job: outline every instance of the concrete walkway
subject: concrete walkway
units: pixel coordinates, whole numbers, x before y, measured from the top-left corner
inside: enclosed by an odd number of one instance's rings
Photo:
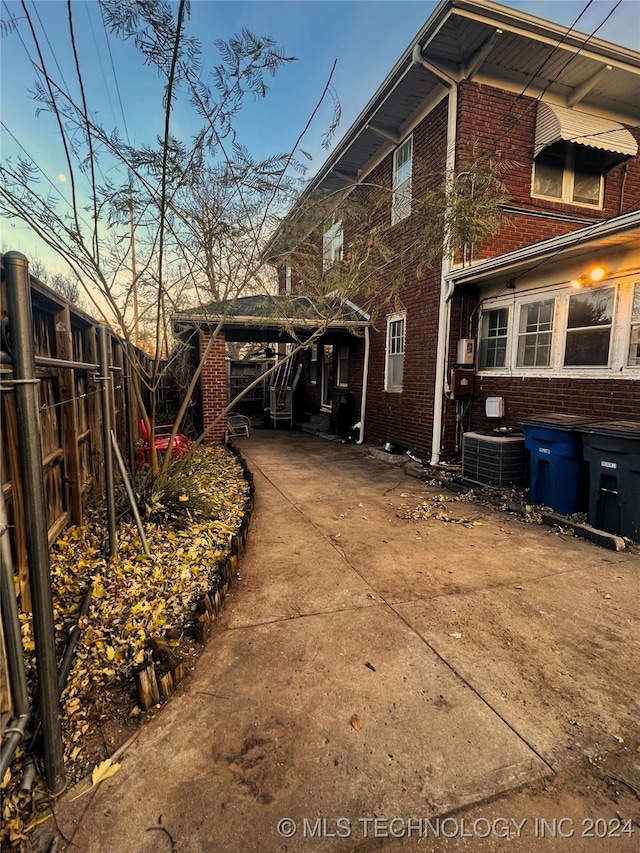
[[[74,804],[64,799],[55,810],[61,827],[81,853],[155,853],[166,850],[187,853],[377,849],[389,836],[375,819],[419,820],[451,812],[540,779],[631,738],[639,716],[638,557],[609,551],[468,503],[455,508],[477,526],[399,519],[396,510],[434,492],[396,468],[364,455],[362,449],[295,433],[257,432],[239,444],[255,474],[256,505],[240,581],[220,623],[186,685],[125,752],[120,772]],[[401,844],[413,850],[415,838]]]

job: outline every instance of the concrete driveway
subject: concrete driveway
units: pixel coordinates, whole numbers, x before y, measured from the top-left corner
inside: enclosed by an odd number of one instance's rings
[[[125,752],[120,772],[74,805],[63,799],[56,810],[60,826],[79,851],[211,853],[375,849],[388,844],[408,849],[437,850],[443,842],[423,821],[451,814],[446,849],[468,849],[459,815],[478,814],[479,803],[494,802],[482,815],[496,814],[495,797],[604,759],[610,751],[628,750],[626,774],[638,771],[640,658],[638,556],[602,550],[595,545],[468,503],[463,508],[473,527],[433,520],[407,521],[396,516],[400,505],[413,506],[433,491],[396,468],[365,455],[363,450],[303,434],[264,431],[237,442],[255,475],[256,505],[240,579],[221,622],[185,686]],[[531,810],[518,800],[518,812],[528,823],[517,838],[515,824],[507,824],[512,850],[542,850]],[[496,850],[507,836],[490,823],[489,835],[467,829],[473,850]],[[633,850],[638,840],[624,835],[608,847],[594,837],[588,850]],[[601,803],[612,820],[617,810],[609,803]]]

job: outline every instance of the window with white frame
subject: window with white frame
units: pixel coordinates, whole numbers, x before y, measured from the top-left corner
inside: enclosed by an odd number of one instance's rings
[[[609,359],[615,292],[613,287],[572,294],[569,299],[564,361],[564,366],[608,366]]]
[[[509,321],[509,307],[487,309],[482,314],[479,353],[479,363],[481,369],[505,367],[506,361]]]
[[[631,313],[631,330],[629,350],[627,364],[631,366],[640,366],[640,282],[634,284],[634,292]]]
[[[516,363],[518,367],[548,366],[550,362],[555,303],[555,299],[546,299],[540,301],[530,302],[520,306],[519,315],[517,352]]]
[[[317,383],[318,371],[318,344],[312,344],[310,350],[310,360],[309,381],[313,384]]]
[[[500,375],[598,377],[625,374],[635,377],[640,376],[640,282],[636,276],[624,275],[617,279],[611,278],[597,286],[587,285],[577,289],[565,285],[488,298],[483,306],[478,329],[478,370]]]
[[[402,392],[405,346],[405,315],[393,315],[387,319],[386,356],[385,381],[385,391]]]
[[[332,267],[337,262],[343,261],[343,225],[341,220],[337,220],[328,226],[323,235],[323,272]]]
[[[285,268],[285,293],[290,294],[292,290],[292,268],[288,264]]]
[[[340,345],[338,352],[338,358],[337,385],[343,387],[348,387],[349,354],[349,345]]]
[[[593,207],[602,207],[604,179],[603,174],[603,162],[600,154],[589,147],[566,142],[557,142],[543,150],[534,161],[532,195],[578,205],[585,205]]]
[[[411,136],[395,150],[393,161],[393,186],[391,220],[392,224],[396,224],[411,214],[412,180],[413,138]]]

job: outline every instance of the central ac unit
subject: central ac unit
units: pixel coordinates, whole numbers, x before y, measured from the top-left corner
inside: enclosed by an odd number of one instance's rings
[[[492,431],[467,432],[463,436],[462,459],[462,476],[466,479],[484,485],[496,487],[522,487],[526,485],[526,454],[523,436],[499,435]]]

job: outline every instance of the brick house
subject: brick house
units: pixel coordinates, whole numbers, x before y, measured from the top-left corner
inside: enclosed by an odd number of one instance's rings
[[[521,418],[550,411],[640,420],[640,98],[640,54],[486,0],[442,0],[304,192],[304,196],[357,190],[364,182],[389,187],[388,222],[399,236],[410,221],[412,196],[416,199],[419,172],[456,173],[470,145],[510,162],[503,175],[508,201],[502,205],[503,225],[486,245],[471,245],[430,267],[422,276],[406,275],[395,310],[384,312],[356,336],[331,328],[303,357],[308,413],[326,412],[335,428],[346,399],[363,425],[361,440],[380,444],[391,442],[434,464],[452,458],[460,449],[462,433],[488,426],[515,426]],[[318,236],[318,269],[346,261],[350,223],[332,220]],[[224,372],[210,365],[215,387],[203,379],[205,427],[223,397]],[[297,270],[283,264],[277,271],[282,295],[296,293]],[[496,418],[487,419],[486,398],[500,397]]]
[[[640,419],[640,159],[637,155],[640,118],[640,55],[486,0],[446,0],[439,5],[307,188],[305,195],[354,188],[366,181],[391,187],[388,217],[397,230],[411,213],[412,175],[419,164],[435,171],[454,170],[469,144],[511,160],[503,178],[508,192],[504,223],[489,245],[470,247],[466,255],[444,260],[419,279],[408,277],[400,293],[401,310],[378,318],[365,340],[324,337],[305,359],[309,410],[335,414],[346,392],[355,397],[355,409],[364,413],[364,438],[373,443],[392,442],[435,464],[459,451],[462,432],[491,425],[514,426],[522,418],[550,410]],[[349,223],[331,223],[318,241],[318,263],[340,263]],[[502,397],[505,414],[488,421],[485,408],[487,397]],[[279,268],[280,291],[295,290],[296,268]]]

